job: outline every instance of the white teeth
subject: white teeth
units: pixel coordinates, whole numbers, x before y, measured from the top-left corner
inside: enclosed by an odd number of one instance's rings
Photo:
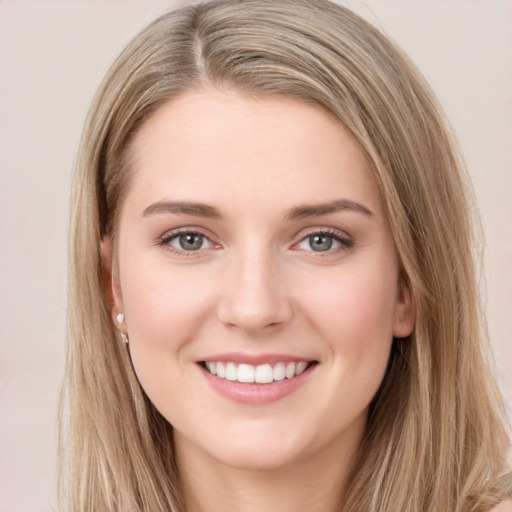
[[[216,364],[217,376],[223,378],[227,377],[226,376],[226,373],[224,363],[220,362],[219,362],[217,363]]]
[[[257,365],[257,366],[246,364],[237,364],[233,362],[220,362],[206,361],[205,366],[211,374],[216,375],[221,378],[242,383],[255,383],[265,384],[286,379],[290,379],[303,373],[308,366],[308,362],[302,361],[297,363],[293,362],[286,363],[280,362],[274,365],[268,364]]]
[[[238,376],[237,381],[244,383],[253,383],[255,378],[255,367],[251,365],[245,364],[238,364]]]
[[[295,375],[297,375],[301,374],[305,370],[307,366],[307,362],[300,362],[296,364]]]
[[[273,372],[271,364],[264,364],[256,366],[255,378],[255,382],[260,383],[271,383],[273,380]]]
[[[217,371],[216,366],[217,366],[215,362],[206,362],[206,365],[211,374],[216,375],[217,373]]]
[[[285,374],[286,378],[291,378],[295,376],[295,363],[291,362],[289,363],[288,363],[286,367]]]
[[[235,363],[229,362],[226,365],[226,379],[232,381],[237,380],[237,367]]]
[[[284,363],[278,363],[274,366],[273,371],[273,380],[280,381],[280,380],[284,380],[285,376],[285,367]]]

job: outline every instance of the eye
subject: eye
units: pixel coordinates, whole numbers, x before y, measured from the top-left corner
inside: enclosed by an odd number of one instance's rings
[[[300,241],[297,245],[298,248],[303,250],[317,252],[334,252],[341,249],[350,247],[353,245],[353,241],[336,233],[326,232],[317,232],[311,234]]]
[[[162,240],[162,244],[168,245],[179,251],[191,252],[214,247],[214,244],[205,236],[197,232],[183,232],[178,234],[171,234]]]

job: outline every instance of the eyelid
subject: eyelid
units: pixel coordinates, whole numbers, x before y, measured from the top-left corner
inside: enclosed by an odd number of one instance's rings
[[[207,237],[200,233],[192,232],[187,233],[177,234],[170,237],[167,242],[170,246],[179,251],[190,252],[199,252],[200,250],[209,249],[214,246],[213,242]],[[183,249],[179,246],[182,241],[182,237],[189,235],[193,235],[194,237],[198,237],[201,241],[201,247],[194,249],[189,250]],[[202,246],[206,245],[206,247]]]
[[[349,249],[353,246],[355,242],[352,236],[342,230],[336,228],[315,226],[308,228],[300,233],[300,238],[297,242],[293,244],[292,249],[298,249],[317,254],[319,256],[325,256]],[[315,251],[298,248],[299,244],[314,235],[322,235],[330,237],[339,242],[340,246],[336,248],[325,251]]]
[[[318,256],[325,256],[349,249],[354,245],[354,241],[353,237],[344,231],[336,228],[321,226],[313,226],[301,231],[296,237],[301,237],[292,245],[291,249],[314,253]],[[184,226],[168,230],[156,239],[156,244],[171,252],[182,255],[189,256],[193,256],[202,253],[206,250],[221,248],[221,245],[212,240],[213,235],[203,228],[196,226]],[[191,251],[181,250],[169,244],[169,242],[180,235],[192,233],[199,234],[208,240],[212,245],[212,247]],[[340,247],[322,252],[320,251],[307,250],[298,248],[298,244],[302,242],[307,238],[314,235],[322,235],[331,237],[339,243]]]
[[[220,248],[220,245],[212,240],[213,236],[207,233],[207,230],[196,226],[182,226],[184,227],[175,228],[167,231],[156,239],[156,244],[173,253],[188,256],[192,256],[200,254],[207,250]],[[182,250],[170,244],[170,241],[184,234],[197,234],[203,237],[209,241],[212,247],[190,251]]]

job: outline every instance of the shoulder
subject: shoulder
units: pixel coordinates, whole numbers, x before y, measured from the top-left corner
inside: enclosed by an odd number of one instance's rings
[[[512,499],[507,499],[491,510],[490,512],[512,512]]]

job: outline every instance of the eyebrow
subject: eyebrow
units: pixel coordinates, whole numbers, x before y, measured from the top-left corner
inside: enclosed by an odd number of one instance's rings
[[[306,204],[295,207],[287,211],[285,218],[291,220],[297,220],[309,217],[325,215],[341,211],[354,211],[371,217],[375,214],[365,206],[357,202],[345,199],[338,199],[330,202],[310,205]]]
[[[190,215],[211,218],[220,218],[222,213],[215,207],[200,203],[190,202],[160,201],[149,205],[143,212],[142,216],[144,217],[161,213],[170,213]]]
[[[297,206],[287,211],[285,215],[285,219],[292,220],[298,220],[310,217],[325,215],[341,211],[355,211],[371,217],[373,214],[367,207],[357,202],[345,199],[340,199],[325,203],[315,204],[306,204]],[[219,210],[215,207],[201,203],[191,202],[167,201],[159,201],[148,206],[143,212],[142,216],[145,217],[156,214],[165,213],[182,214],[210,218],[221,218],[222,216]]]

